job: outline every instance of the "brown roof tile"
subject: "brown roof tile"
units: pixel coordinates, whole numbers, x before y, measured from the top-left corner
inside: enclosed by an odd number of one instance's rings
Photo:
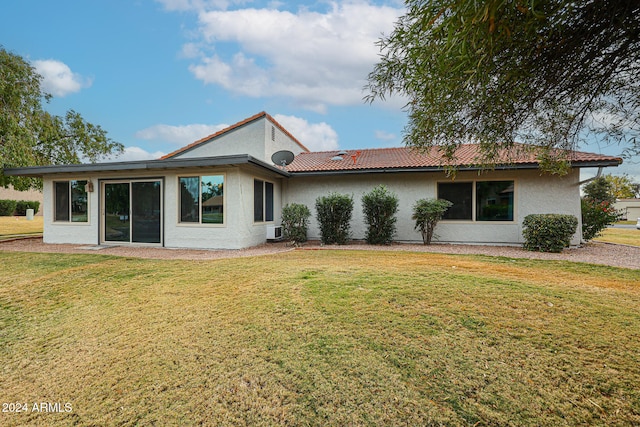
[[[446,162],[437,146],[425,152],[420,151],[407,147],[353,150],[348,150],[346,155],[340,156],[342,160],[331,160],[338,155],[339,151],[309,152],[299,154],[287,168],[289,173],[338,172],[397,169],[438,169],[455,164],[460,168],[475,168],[483,163],[480,156],[479,145],[475,144],[462,144],[456,152],[456,162]],[[497,164],[507,167],[535,167],[538,163],[535,152],[531,150],[531,146],[517,145],[510,151],[503,150],[499,155]],[[604,163],[615,165],[622,163],[622,159],[617,157],[574,151],[567,151],[567,158],[575,165],[582,165]]]

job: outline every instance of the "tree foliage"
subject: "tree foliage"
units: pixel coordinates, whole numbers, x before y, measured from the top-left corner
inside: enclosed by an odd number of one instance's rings
[[[584,185],[583,189],[584,197],[598,203],[602,202],[606,202],[610,204],[614,203],[616,200],[613,190],[612,183],[603,176],[601,176],[596,178],[588,183]]]
[[[581,199],[582,231],[582,237],[584,241],[589,241],[598,236],[610,225],[613,224],[620,219],[621,215],[613,206],[616,200],[616,196],[614,193],[614,188],[610,180],[605,176],[601,176],[586,184],[583,188],[584,195]]]
[[[414,204],[412,219],[415,220],[415,224],[414,228],[420,232],[422,236],[424,245],[429,245],[434,235],[434,231],[437,224],[443,217],[446,212],[453,204],[452,202],[442,199],[420,199]]]
[[[540,0],[534,1],[474,0],[406,0],[407,13],[399,19],[393,32],[379,41],[381,52],[380,60],[368,77],[369,102],[394,94],[407,97],[408,124],[405,130],[405,143],[417,147],[442,146],[443,154],[454,160],[455,148],[465,142],[480,143],[486,164],[494,163],[498,150],[513,147],[515,142],[534,144],[550,169],[564,163],[563,152],[554,148],[574,149],[587,138],[629,143],[627,154],[638,154],[640,149],[640,3],[636,0]]]
[[[79,163],[83,160],[95,162],[109,155],[122,153],[123,145],[110,139],[101,127],[85,121],[79,113],[69,110],[63,117],[50,114],[44,110],[43,104],[50,101],[51,95],[44,92],[41,86],[42,78],[25,59],[0,47],[0,168]],[[11,184],[18,190],[23,190],[40,185],[39,181],[31,178],[9,177],[0,172],[0,186]]]
[[[621,175],[623,176],[617,176],[609,174],[603,176],[609,183],[611,187],[611,191],[613,195],[616,199],[626,199],[631,198],[640,197],[640,184],[633,181],[633,179],[626,174]]]

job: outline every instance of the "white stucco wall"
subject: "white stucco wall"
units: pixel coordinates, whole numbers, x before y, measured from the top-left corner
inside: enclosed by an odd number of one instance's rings
[[[576,216],[580,223],[579,180],[579,171],[575,170],[565,177],[542,175],[537,170],[525,171],[500,171],[485,173],[479,176],[476,172],[458,172],[455,182],[479,180],[514,180],[515,189],[514,198],[514,222],[505,222],[441,221],[436,228],[436,242],[507,244],[519,244],[523,242],[521,224],[525,216],[534,213],[553,213],[570,214]],[[414,222],[411,218],[413,205],[419,198],[436,198],[437,182],[450,181],[443,173],[389,173],[385,174],[360,174],[336,176],[294,177],[285,182],[285,192],[284,203],[301,203],[307,205],[312,213],[309,230],[309,239],[320,239],[319,227],[315,215],[315,198],[334,192],[352,195],[354,200],[354,208],[351,225],[353,239],[364,239],[366,231],[362,210],[362,196],[378,185],[383,184],[399,197],[399,210],[397,214],[397,233],[394,240],[405,242],[422,242],[420,233],[414,230]],[[580,244],[581,223],[572,240],[572,244]]]
[[[98,229],[98,191],[95,191],[97,182],[94,181],[94,191],[88,194],[88,222],[54,222],[55,214],[54,191],[54,181],[77,180],[88,179],[88,177],[76,176],[57,176],[54,178],[45,177],[43,181],[43,204],[42,209],[44,225],[43,242],[50,243],[88,244],[86,245],[98,244],[99,240]]]
[[[268,120],[264,119],[263,123],[265,127],[265,151],[264,156],[267,162],[271,164],[271,155],[276,152],[282,150],[287,150],[293,152],[295,156],[304,151],[303,148],[280,129]]]
[[[102,187],[101,183],[114,180],[145,179],[163,179],[163,243],[165,247],[217,249],[238,249],[257,245],[266,242],[266,226],[280,221],[282,200],[281,191],[281,179],[274,174],[265,173],[256,168],[243,166],[241,167],[211,168],[165,171],[161,174],[147,173],[110,173],[97,176],[59,176],[44,179],[44,242],[49,243],[61,243],[95,245],[100,243],[100,227],[102,227],[99,210]],[[225,175],[224,190],[224,224],[187,224],[179,222],[178,177],[183,176],[203,176],[221,174]],[[54,222],[54,181],[81,180],[92,180],[95,190],[88,194],[89,221],[85,223]],[[254,178],[268,181],[274,183],[274,222],[253,223],[253,192]]]
[[[175,156],[174,158],[191,158],[208,157],[241,154],[248,154],[258,159],[266,161],[264,150],[265,132],[264,119],[254,121],[227,132],[210,141],[201,144],[189,150]]]
[[[253,171],[239,168],[230,168],[224,169],[219,168],[210,170],[203,169],[197,172],[201,175],[225,174],[224,205],[224,225],[194,224],[179,223],[179,198],[175,196],[179,190],[177,177],[189,175],[183,172],[167,175],[165,185],[166,192],[165,201],[165,246],[179,248],[232,249],[238,249],[263,244],[266,240],[266,225],[274,223],[253,223],[253,200],[254,178],[270,181],[274,183],[274,218],[279,219],[281,215],[281,184],[280,179],[275,179]]]
[[[248,154],[271,165],[271,154],[281,150],[290,150],[296,155],[303,151],[302,147],[293,140],[270,121],[264,117],[231,130],[217,137],[213,140],[203,143],[192,149],[176,155],[175,158],[190,158],[244,154]]]

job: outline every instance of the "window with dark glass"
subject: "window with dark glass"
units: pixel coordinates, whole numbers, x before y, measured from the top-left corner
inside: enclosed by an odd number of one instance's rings
[[[269,222],[274,220],[274,187],[273,183],[265,182],[265,221]]]
[[[444,214],[443,219],[462,220],[472,220],[472,198],[473,184],[469,182],[462,183],[438,183],[438,198],[450,201],[452,205]]]
[[[54,221],[59,222],[88,222],[88,199],[86,190],[87,180],[71,180],[69,181],[58,181],[54,182],[54,197],[55,201],[54,214]]]
[[[274,185],[273,183],[255,179],[254,182],[254,222],[270,222],[274,220]]]
[[[179,177],[180,193],[180,222],[185,223],[218,224],[224,224],[224,175],[214,175],[210,176]]]
[[[514,181],[477,181],[475,182],[443,183],[438,183],[438,198],[452,202],[452,206],[448,209],[443,218],[449,220],[501,221],[514,221]]]
[[[476,182],[476,221],[513,221],[514,181],[485,181],[483,182]]]

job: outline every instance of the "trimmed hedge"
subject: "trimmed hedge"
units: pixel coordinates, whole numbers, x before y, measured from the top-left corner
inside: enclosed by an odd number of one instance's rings
[[[16,215],[21,216],[26,216],[26,213],[27,209],[33,209],[34,211],[34,215],[37,214],[39,209],[40,203],[39,201],[18,201],[16,205],[15,212]]]
[[[532,251],[547,252],[553,252],[558,253],[570,245],[570,240],[577,230],[578,220],[575,216],[571,215],[553,214],[532,214],[525,217],[523,224],[524,249]]]
[[[327,196],[317,198],[315,204],[317,215],[317,219],[320,225],[321,239],[322,243],[327,244],[346,244],[350,237],[350,224],[353,208],[353,200],[352,196],[335,193],[332,193]]]
[[[14,200],[0,200],[0,216],[12,216],[14,213],[16,209],[17,202]]]
[[[396,223],[397,219],[395,215],[398,210],[398,197],[384,186],[381,185],[376,187],[370,192],[366,194],[362,197],[362,204],[365,221],[367,225],[366,240],[368,244],[390,244],[396,231]]]
[[[291,204],[287,204],[282,210],[282,225],[284,238],[296,244],[306,242],[307,238],[308,218],[310,217],[311,213],[306,205],[293,203]]]
[[[26,209],[34,209],[34,215],[38,213],[40,202],[38,201],[23,201],[7,200],[0,200],[0,216],[11,216],[15,215],[20,216],[26,216]]]

